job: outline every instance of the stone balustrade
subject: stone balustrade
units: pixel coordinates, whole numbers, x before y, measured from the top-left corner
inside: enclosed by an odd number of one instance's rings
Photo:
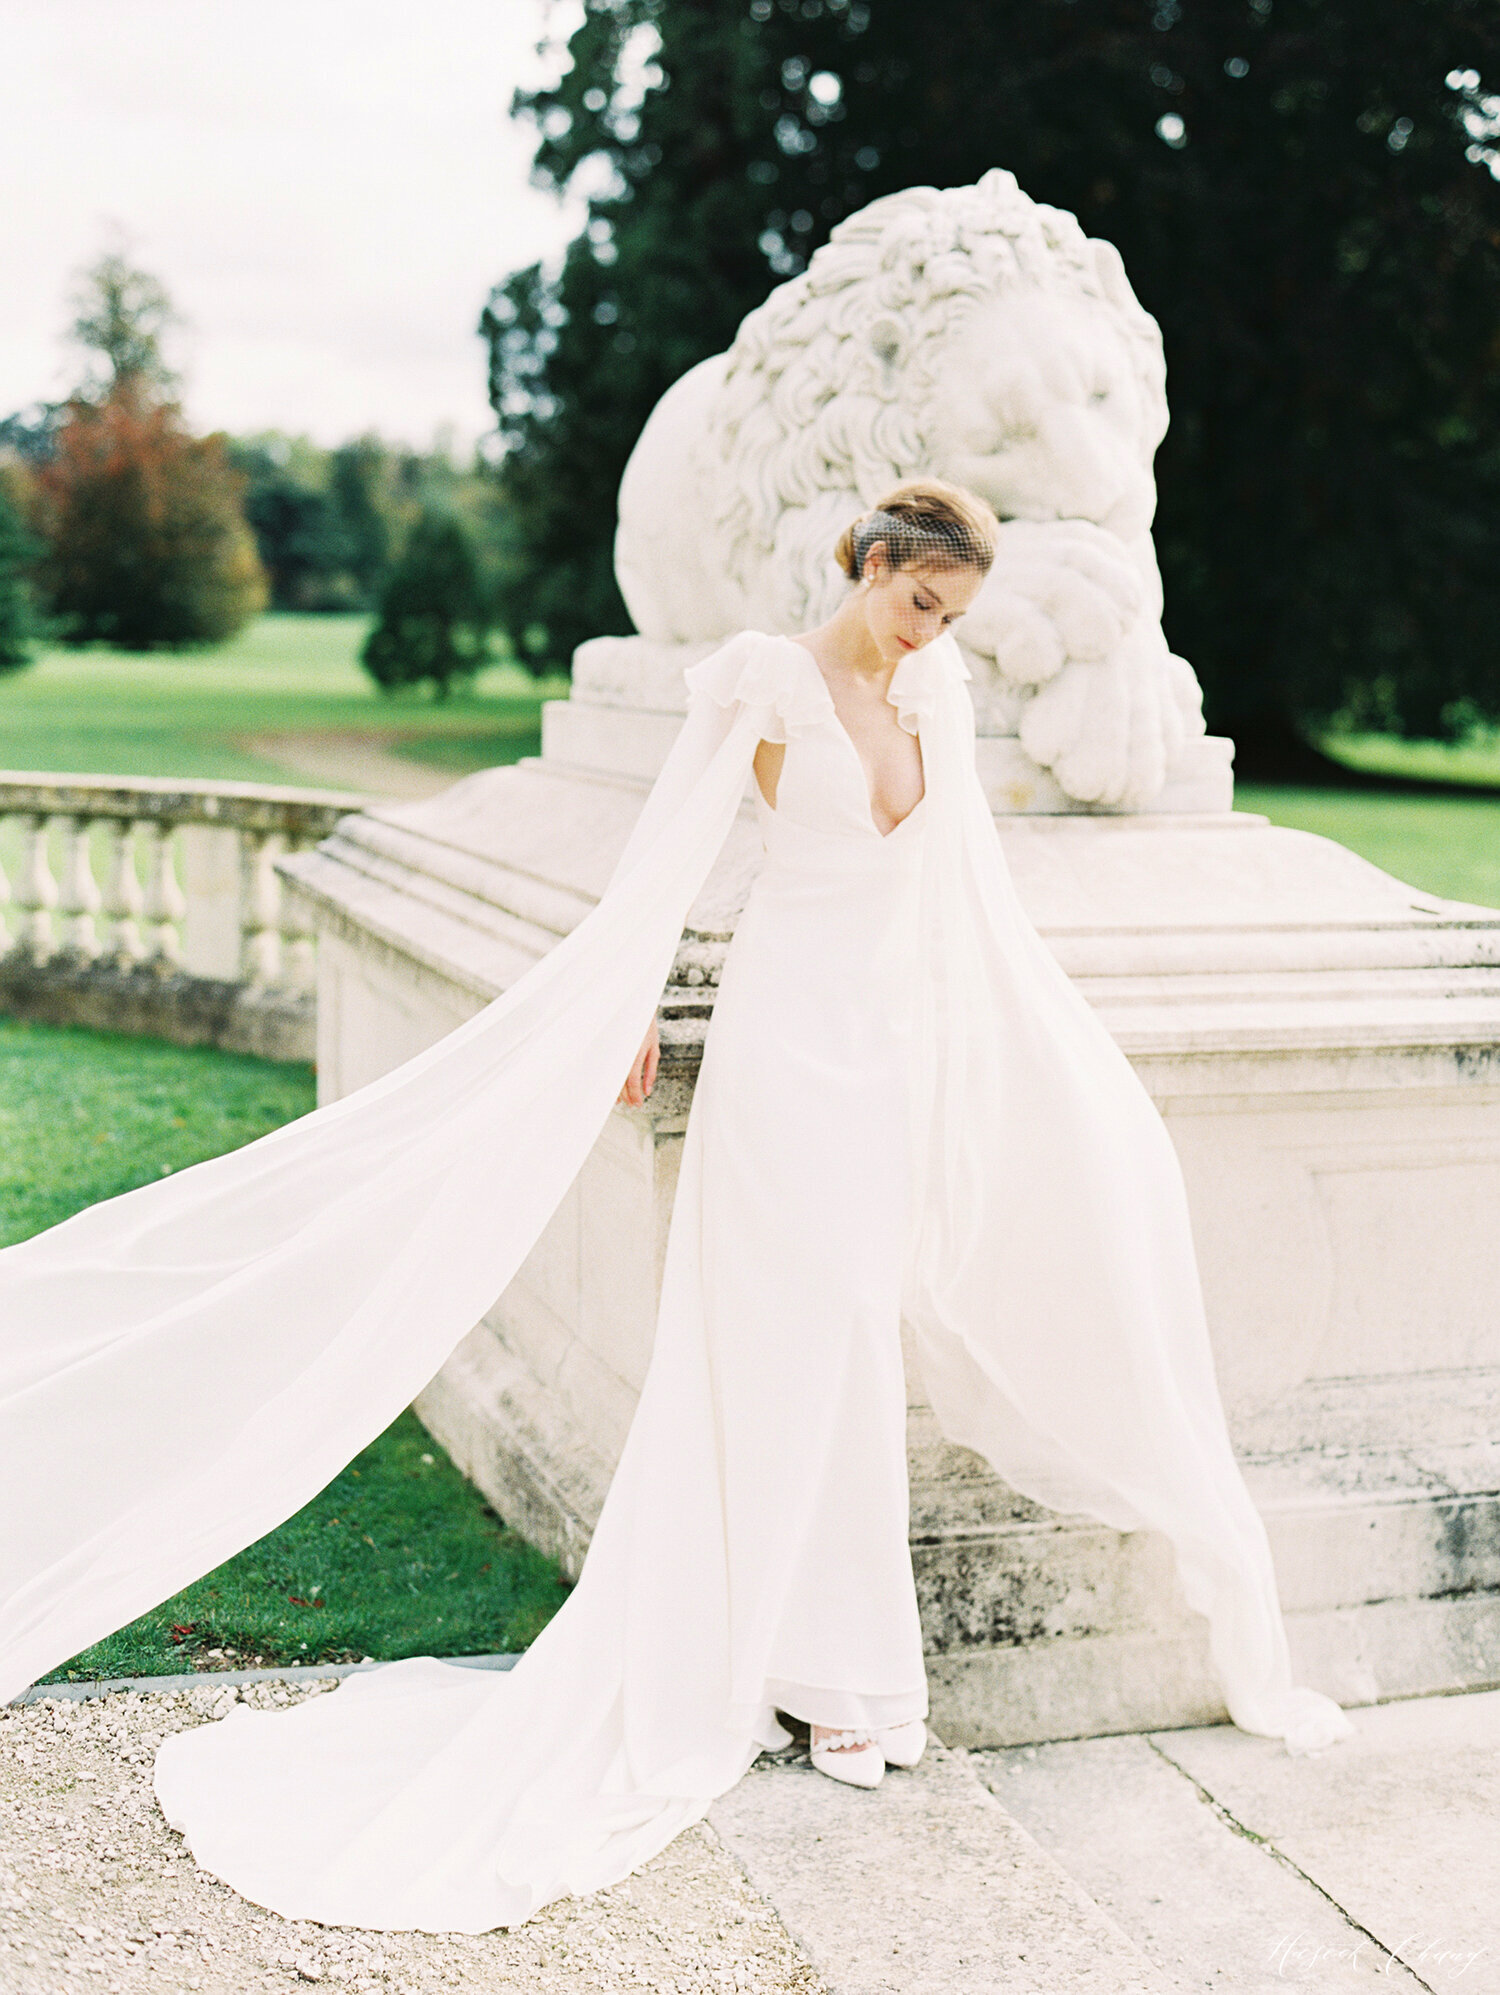
[[[284,1059],[312,1059],[314,1049],[315,940],[307,916],[282,888],[279,862],[316,843],[365,801],[358,796],[257,784],[0,771],[0,1008],[14,1016],[156,1035],[187,1044],[207,1043]]]

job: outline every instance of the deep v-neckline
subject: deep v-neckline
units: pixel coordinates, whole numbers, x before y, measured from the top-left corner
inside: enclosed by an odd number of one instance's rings
[[[786,636],[784,641],[796,647],[816,675],[828,702],[830,719],[850,751],[865,804],[865,817],[870,830],[876,838],[884,842],[897,835],[922,807],[927,797],[927,777],[925,752],[922,748],[919,731],[916,737],[922,764],[923,792],[911,809],[886,832],[882,832],[875,819],[873,801],[863,759],[853,738],[841,717],[821,665],[813,653],[795,637]],[[890,703],[889,687],[885,696]]]

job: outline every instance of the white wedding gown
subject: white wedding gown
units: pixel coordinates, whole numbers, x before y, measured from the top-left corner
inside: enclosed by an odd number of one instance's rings
[[[759,739],[787,742],[775,810],[754,794],[767,855],[727,956],[687,1128],[652,1362],[578,1585],[513,1671],[491,1675],[424,1658],[386,1665],[288,1711],[233,1714],[165,1741],[156,1758],[158,1800],[203,1867],[284,1916],[383,1929],[485,1931],[625,1876],[703,1814],[764,1749],[788,1741],[777,1710],[827,1725],[883,1725],[926,1714],[926,1676],[909,1552],[901,1318],[911,1323],[927,1390],[944,1429],[1037,1501],[1169,1535],[1237,1724],[1312,1750],[1352,1729],[1334,1702],[1292,1683],[1271,1558],[1222,1421],[1176,1154],[1140,1082],[1020,912],[976,774],[966,668],[951,638],[902,660],[889,696],[924,751],[925,797],[887,837],[873,823],[862,765],[809,650],[789,638],[745,631],[689,671],[689,716],[599,908],[511,992],[403,1069],[243,1150],[104,1205],[0,1256],[0,1494],[6,1499],[0,1697],[153,1603],[286,1517],[406,1403],[515,1271],[597,1135],[671,961],[684,917],[741,800]]]

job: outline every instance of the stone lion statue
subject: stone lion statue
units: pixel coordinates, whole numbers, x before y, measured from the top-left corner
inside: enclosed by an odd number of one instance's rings
[[[957,634],[970,662],[982,732],[1012,735],[1074,800],[1129,809],[1150,802],[1185,744],[1203,732],[1200,691],[1190,665],[1169,650],[1161,628],[1162,591],[1150,530],[1156,501],[1152,459],[1168,423],[1161,333],[1134,297],[1115,247],[1086,236],[1073,216],[1030,200],[1009,172],[994,168],[971,187],[916,187],[879,199],[838,225],[804,270],[744,318],[729,352],[701,361],[665,393],[644,428],[621,481],[615,567],[640,635],[661,645],[716,641],[740,628],[798,631],[831,615],[847,585],[831,553],[841,528],[894,481],[926,472],[980,492],[1004,521],[997,562]]]

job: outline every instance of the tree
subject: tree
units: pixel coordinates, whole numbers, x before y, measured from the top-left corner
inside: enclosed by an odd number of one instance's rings
[[[779,278],[799,270],[838,219],[882,193],[915,183],[957,185],[1003,163],[1035,198],[1068,209],[1120,248],[1137,294],[1163,326],[1174,420],[1157,463],[1167,635],[1203,678],[1212,726],[1237,736],[1241,767],[1274,774],[1299,762],[1303,733],[1340,714],[1408,732],[1444,733],[1500,703],[1500,157],[1500,13],[1479,0],[944,0],[927,9],[920,34],[898,0],[589,0],[560,83],[514,101],[540,128],[535,177],[560,189],[588,161],[614,171],[556,277],[533,265],[497,287],[484,321],[519,554],[501,614],[512,634],[528,615],[546,630],[524,653],[557,661],[581,636],[627,626],[609,571],[619,469],[661,388],[726,339]]]
[[[47,549],[39,568],[40,582],[65,642],[78,645],[101,641],[129,651],[220,643],[266,606],[265,578],[240,506],[241,481],[229,464],[223,436],[191,437],[173,405],[143,402],[127,383],[98,403],[76,401],[57,432],[55,454],[37,473],[40,525]]]
[[[451,512],[428,507],[421,513],[381,594],[379,618],[362,647],[361,661],[383,691],[427,682],[438,697],[446,697],[455,678],[470,677],[487,659],[491,614],[481,583],[475,544],[464,522]]]
[[[305,437],[266,432],[232,441],[231,459],[247,480],[244,507],[271,582],[273,604],[280,609],[321,612],[375,609],[390,569],[393,546],[400,544],[424,509],[429,507],[458,514],[473,533],[483,561],[493,561],[496,537],[494,476],[483,462],[457,463],[440,439],[424,452],[367,433],[328,450]]]
[[[23,469],[45,461],[53,452],[56,432],[65,412],[65,404],[37,403],[0,421],[0,459]]]
[[[12,502],[4,479],[0,479],[0,672],[13,671],[29,662],[38,628],[29,580],[29,570],[40,550],[39,545],[25,529],[18,510]]]
[[[375,602],[389,568],[391,547],[390,508],[387,493],[389,452],[377,437],[365,436],[343,445],[332,453],[330,487],[345,540],[349,567],[365,603]]]
[[[177,380],[164,358],[161,342],[166,329],[177,321],[165,289],[155,277],[131,266],[121,246],[103,254],[85,274],[75,296],[76,314],[71,331],[73,340],[91,356],[91,374],[79,392],[100,400],[127,384],[145,398],[164,399]]]
[[[50,451],[37,468],[38,524],[47,548],[37,574],[64,641],[81,645],[100,640],[132,651],[220,642],[266,605],[266,581],[240,504],[244,482],[230,464],[223,436],[193,437],[170,393],[173,378],[162,356],[159,336],[171,313],[160,283],[111,252],[88,273],[73,334],[92,356],[89,374],[51,429]]]
[[[353,571],[354,549],[335,495],[328,486],[328,454],[305,440],[270,434],[231,441],[229,458],[245,480],[243,507],[268,578],[272,606],[280,610],[310,612],[361,610],[374,607],[375,589],[366,589]]]
[[[615,496],[626,458],[652,405],[690,365],[728,344],[741,317],[776,281],[758,241],[768,197],[752,175],[765,149],[767,114],[762,99],[775,83],[779,28],[712,0],[626,0],[624,5],[592,4],[568,46],[573,66],[554,92],[517,93],[513,106],[543,130],[533,177],[561,191],[589,151],[605,157],[616,171],[618,189],[590,201],[588,226],[569,249],[556,280],[535,263],[496,287],[480,322],[490,350],[490,394],[506,454],[500,474],[514,526],[513,556],[497,607],[516,655],[538,671],[566,665],[574,646],[588,636],[631,628],[611,567]],[[832,17],[806,31],[820,42],[830,35]]]

